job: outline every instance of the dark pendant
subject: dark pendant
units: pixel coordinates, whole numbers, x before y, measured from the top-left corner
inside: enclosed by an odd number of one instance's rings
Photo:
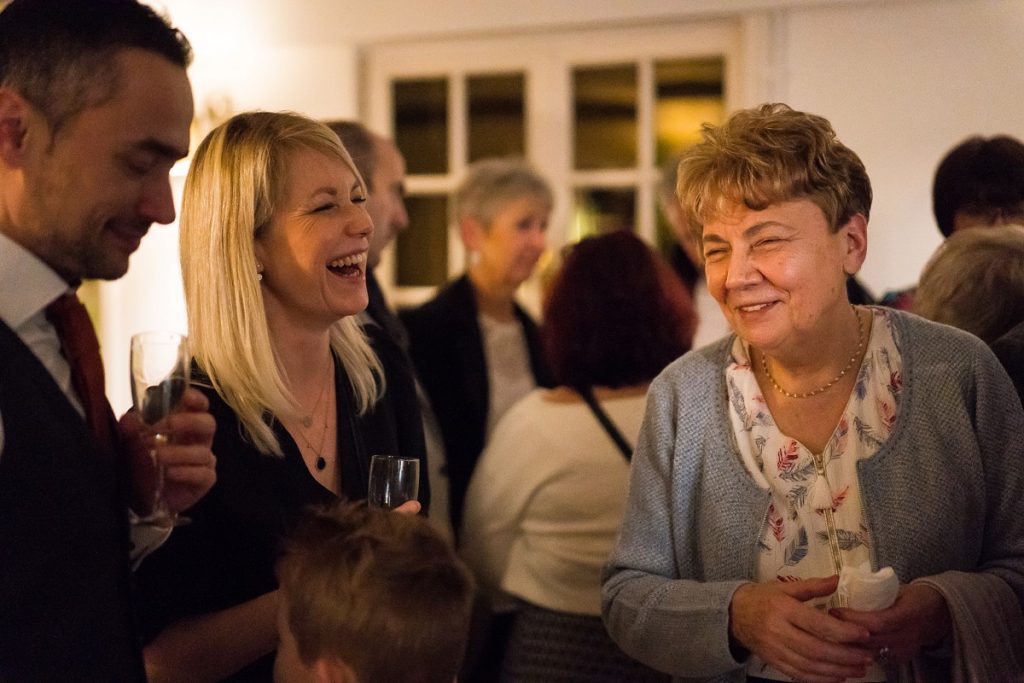
[[[313,420],[311,416],[307,416],[302,418],[302,424],[307,428],[309,428],[312,424]]]
[[[315,466],[318,471],[323,471],[326,467],[327,464],[325,459],[321,456],[317,456],[315,463]]]

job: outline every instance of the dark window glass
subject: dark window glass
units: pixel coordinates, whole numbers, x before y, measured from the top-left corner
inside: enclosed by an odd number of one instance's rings
[[[575,169],[582,170],[625,168],[635,167],[637,161],[637,77],[635,65],[603,67],[582,67],[574,69],[575,155]]]
[[[442,174],[448,172],[448,83],[446,78],[422,80],[398,80],[393,83],[394,119],[395,142],[405,157],[409,174]]]
[[[660,206],[658,199],[655,197],[655,213],[656,217],[655,234],[655,249],[667,258],[676,242],[676,238],[671,225],[668,222]]]
[[[672,155],[699,141],[701,128],[703,123],[720,124],[724,119],[724,59],[719,58],[660,61],[655,64],[656,97],[655,110],[656,159],[659,165],[663,163]]]
[[[635,191],[631,188],[584,188],[576,190],[574,200],[574,211],[573,218],[575,225],[574,231],[579,238],[621,230],[635,231],[636,201]]]
[[[396,242],[396,286],[433,286],[443,284],[448,278],[448,201],[446,195],[427,195],[423,196],[407,196],[405,202],[409,217],[410,228],[399,233]]]
[[[468,114],[468,162],[472,162],[486,157],[525,156],[524,75],[520,74],[476,76],[467,78]]]

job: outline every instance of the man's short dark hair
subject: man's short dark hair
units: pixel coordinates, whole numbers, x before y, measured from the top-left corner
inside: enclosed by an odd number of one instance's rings
[[[933,188],[933,210],[940,231],[948,238],[954,231],[954,220],[957,213],[963,212],[983,217],[991,216],[994,222],[1000,217],[1005,221],[1024,215],[1024,143],[1010,136],[1000,135],[992,137],[973,136],[954,147],[941,161],[936,171]]]
[[[133,0],[13,0],[0,14],[0,86],[14,89],[42,113],[55,132],[87,107],[99,105],[116,92],[118,74],[112,63],[114,56],[123,49],[136,48],[157,54],[185,69],[191,61],[191,47],[184,35],[150,7]]]
[[[363,178],[368,191],[373,191],[373,177],[378,162],[378,158],[374,136],[364,125],[356,121],[342,120],[324,122],[328,127],[337,134]]]

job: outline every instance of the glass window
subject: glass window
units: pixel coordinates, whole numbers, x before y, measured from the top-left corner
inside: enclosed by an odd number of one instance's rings
[[[656,161],[661,168],[674,156],[700,140],[703,123],[721,124],[725,116],[724,93],[724,59],[719,57],[703,59],[687,59],[658,61],[654,63],[655,81],[654,125]],[[660,207],[656,207],[655,245],[662,254],[668,256],[676,242],[675,234]],[[659,201],[655,192],[655,203]]]
[[[407,196],[405,202],[411,227],[399,233],[396,242],[396,285],[401,286],[434,286],[444,284],[448,278],[448,200],[446,195],[426,195],[422,196]]]
[[[575,154],[575,168],[579,170],[609,169],[634,167],[637,162],[637,70],[635,64],[601,67],[579,67],[574,70]]]
[[[582,188],[575,191],[572,219],[571,240],[576,241],[588,236],[622,230],[635,231],[636,201],[636,194],[633,188]]]
[[[442,174],[448,172],[448,81],[444,78],[423,80],[397,80],[393,82],[395,142],[405,157],[409,174]]]
[[[468,162],[472,162],[486,157],[525,156],[524,77],[522,73],[517,74],[473,76],[467,79],[468,114]]]
[[[672,227],[668,222],[660,206],[658,199],[655,198],[656,205],[653,213],[656,215],[655,236],[655,249],[664,256],[668,258],[676,242],[676,237]]]
[[[724,119],[724,59],[719,58],[660,61],[655,63],[656,98],[655,106],[656,161],[661,165],[672,155],[699,141],[702,123],[720,124]]]
[[[631,231],[666,253],[675,243],[673,232],[658,206],[660,170],[666,161],[698,140],[704,123],[720,124],[726,116],[726,63],[740,55],[743,35],[737,22],[726,20],[673,26],[599,30],[590,35],[501,36],[467,41],[463,51],[457,38],[373,46],[367,51],[367,120],[382,130],[392,130],[408,161],[409,212],[413,228],[400,236],[385,273],[396,302],[407,305],[423,301],[430,289],[460,271],[467,256],[450,224],[450,200],[444,201],[470,164],[487,157],[528,156],[550,182],[557,198],[549,240],[554,249],[589,235],[624,229]],[[527,281],[522,294],[528,307],[539,301],[538,281]]]

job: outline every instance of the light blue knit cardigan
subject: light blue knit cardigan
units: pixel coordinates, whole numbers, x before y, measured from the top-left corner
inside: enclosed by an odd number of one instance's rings
[[[730,337],[674,361],[651,385],[645,418],[632,464],[629,498],[620,536],[604,573],[603,615],[610,634],[626,653],[683,681],[744,681],[743,662],[735,660],[729,650],[728,611],[733,591],[754,576],[758,540],[769,503],[769,492],[756,484],[743,465],[729,422],[724,374],[732,341]],[[1024,605],[1024,412],[1008,377],[988,348],[972,335],[904,313],[893,312],[894,330],[903,357],[903,385],[898,418],[888,441],[875,455],[857,464],[866,519],[873,541],[873,567],[892,566],[903,583],[953,570],[987,573],[1004,581]]]

